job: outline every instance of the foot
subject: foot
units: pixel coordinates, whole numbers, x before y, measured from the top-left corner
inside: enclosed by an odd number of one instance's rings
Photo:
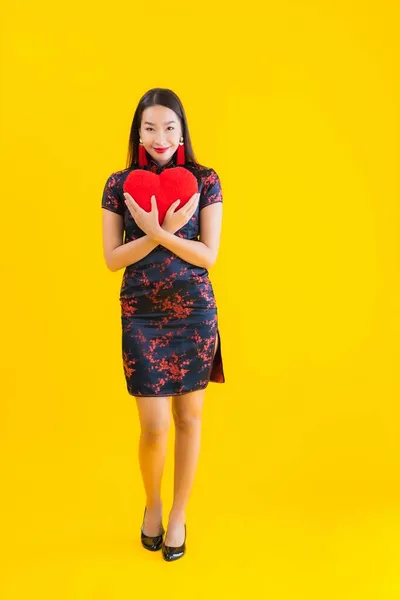
[[[178,547],[182,546],[185,540],[185,523],[186,519],[184,513],[171,513],[169,517],[167,532],[164,542],[165,546]]]
[[[153,537],[157,536],[162,534],[164,530],[162,524],[162,505],[147,507],[144,518],[143,525],[143,531],[146,536]]]

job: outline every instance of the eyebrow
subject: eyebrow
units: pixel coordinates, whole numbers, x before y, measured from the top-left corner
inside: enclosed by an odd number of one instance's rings
[[[173,120],[171,121],[165,122],[164,125],[167,125],[171,123],[175,123],[177,122]],[[154,125],[156,124],[151,122],[145,121],[144,124],[147,124]]]

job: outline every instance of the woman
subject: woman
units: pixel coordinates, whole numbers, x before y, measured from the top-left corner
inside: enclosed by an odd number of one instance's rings
[[[128,393],[135,396],[141,428],[139,448],[139,459],[146,497],[146,504],[141,532],[142,545],[149,550],[160,550],[166,561],[176,560],[184,555],[186,547],[186,509],[194,478],[200,448],[201,418],[205,389],[210,381],[225,383],[216,302],[207,270],[216,262],[219,247],[222,218],[222,195],[219,177],[214,170],[196,162],[192,148],[186,116],[181,101],[172,90],[156,87],[144,94],[135,111],[130,133],[128,167],[108,176],[102,198],[104,255],[107,266],[112,272],[124,268],[120,294],[122,329],[122,358]],[[142,209],[133,196],[124,190],[124,182],[133,170],[141,169],[157,175],[178,167],[189,170],[197,180],[198,190],[181,209],[179,197],[171,205],[160,225],[157,198],[151,197],[151,211]],[[170,511],[166,536],[163,542],[161,482],[166,453],[168,431],[171,423],[170,396],[175,427],[175,465],[173,506]]]

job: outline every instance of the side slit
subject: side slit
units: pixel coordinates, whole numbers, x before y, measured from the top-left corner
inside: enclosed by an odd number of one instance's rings
[[[224,383],[225,379],[223,367],[222,353],[221,346],[221,338],[220,333],[218,328],[215,341],[214,350],[214,354],[210,377],[210,381],[220,383]]]

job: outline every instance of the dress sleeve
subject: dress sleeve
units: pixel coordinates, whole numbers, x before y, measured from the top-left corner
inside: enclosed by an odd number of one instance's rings
[[[223,201],[222,191],[221,187],[221,183],[218,175],[214,169],[210,169],[210,173],[206,176],[204,180],[199,202],[199,211],[206,206],[219,202]]]
[[[122,198],[122,192],[119,185],[119,181],[116,175],[113,172],[108,178],[106,182],[103,190],[102,201],[102,207],[113,212],[123,215],[125,208],[125,204]]]

